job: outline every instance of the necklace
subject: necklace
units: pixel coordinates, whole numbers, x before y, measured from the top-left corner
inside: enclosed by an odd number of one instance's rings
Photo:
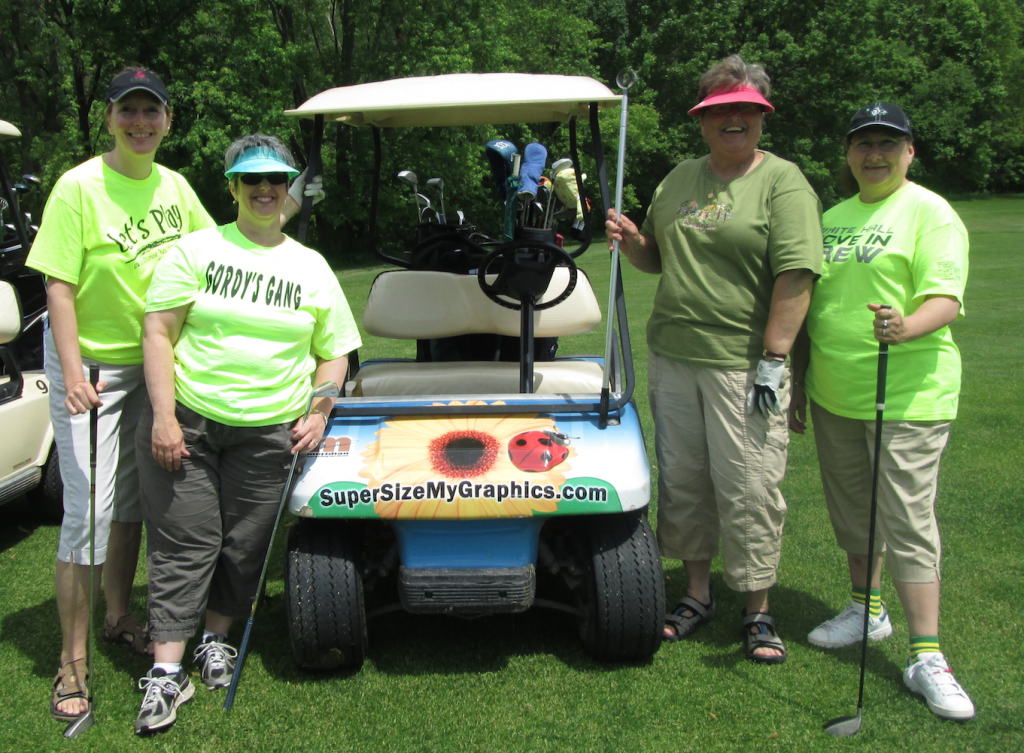
[[[723,184],[719,183],[711,168],[710,163],[711,157],[709,155],[705,163],[705,172],[708,191],[707,196],[708,200],[714,200],[719,192],[725,189],[733,179],[745,173],[748,167],[756,157],[756,150],[750,157],[730,170],[729,170]]]

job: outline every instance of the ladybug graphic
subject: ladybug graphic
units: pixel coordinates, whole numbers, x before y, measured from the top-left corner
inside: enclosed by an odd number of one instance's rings
[[[528,472],[542,472],[550,469],[564,461],[568,455],[568,446],[571,440],[568,436],[555,430],[537,430],[520,433],[511,439],[508,446],[509,458],[518,469]]]

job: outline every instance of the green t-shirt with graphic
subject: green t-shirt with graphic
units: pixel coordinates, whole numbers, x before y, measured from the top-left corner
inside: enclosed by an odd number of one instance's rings
[[[317,357],[326,361],[344,356],[362,345],[358,330],[335,274],[320,254],[287,237],[279,246],[264,248],[244,238],[235,223],[191,234],[170,249],[157,268],[147,297],[146,313],[190,305],[174,351],[176,399],[203,416],[231,426],[266,426],[293,420],[304,413],[310,395]]]
[[[765,151],[763,160],[751,172],[722,186],[708,172],[706,157],[678,164],[656,190],[641,232],[655,239],[660,249],[662,272],[647,330],[649,349],[674,360],[720,369],[751,369],[760,361],[775,279],[779,273],[800,268],[820,273],[821,205],[813,190],[795,165]]]
[[[48,276],[76,285],[75,308],[82,356],[117,365],[142,363],[142,323],[146,294],[155,266],[171,244],[192,231],[216,226],[182,175],[156,164],[146,180],[133,180],[107,167],[101,157],[93,158],[68,171],[57,181],[44,209],[41,225],[26,264]]]
[[[960,218],[943,198],[911,182],[881,202],[866,205],[856,196],[834,207],[824,215],[823,273],[815,288],[808,317],[811,354],[805,387],[809,397],[833,414],[856,419],[874,419],[879,345],[873,334],[874,313],[867,308],[867,303],[890,303],[905,316],[914,313],[929,295],[951,296],[961,303],[959,318],[964,315],[963,296],[968,273],[968,234]],[[961,378],[961,358],[948,326],[919,339],[889,347],[884,418],[894,420],[951,420],[956,417]]]

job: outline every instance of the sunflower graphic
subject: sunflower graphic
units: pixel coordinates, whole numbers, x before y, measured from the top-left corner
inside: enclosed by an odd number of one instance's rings
[[[555,512],[558,499],[546,497],[538,499],[529,494],[497,500],[493,490],[500,485],[528,484],[527,489],[548,486],[560,487],[566,480],[561,471],[570,469],[565,461],[544,472],[526,473],[516,468],[509,456],[508,443],[519,434],[532,431],[557,432],[553,419],[519,414],[503,416],[499,415],[424,417],[396,417],[377,432],[378,441],[369,444],[362,454],[365,464],[358,474],[367,480],[368,488],[400,485],[406,488],[425,487],[428,493],[418,498],[375,502],[375,512],[383,519],[470,519],[532,516],[536,512]],[[441,483],[474,489],[472,495],[457,494],[449,503],[447,494],[435,494]],[[455,402],[447,405],[486,405],[481,401]],[[570,446],[566,461],[576,454]]]

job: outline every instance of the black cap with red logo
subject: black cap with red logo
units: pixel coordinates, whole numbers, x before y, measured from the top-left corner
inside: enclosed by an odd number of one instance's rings
[[[110,103],[118,101],[127,94],[133,91],[146,91],[154,96],[165,105],[169,104],[169,95],[165,86],[159,77],[151,71],[143,68],[131,68],[115,76],[108,89],[105,102]]]

